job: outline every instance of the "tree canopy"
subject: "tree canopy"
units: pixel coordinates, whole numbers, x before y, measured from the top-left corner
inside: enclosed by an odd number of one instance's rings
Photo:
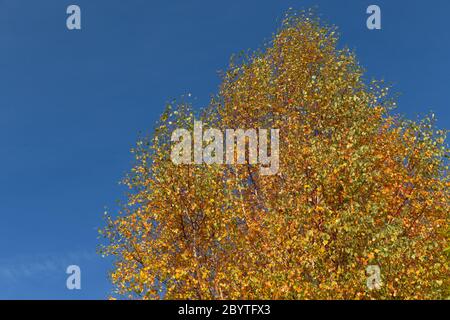
[[[418,121],[410,121],[394,113],[395,97],[382,82],[368,82],[353,52],[346,48],[339,48],[336,28],[324,24],[308,12],[287,15],[270,42],[261,50],[232,59],[218,92],[208,107],[198,112],[185,99],[168,105],[152,136],[139,140],[133,151],[136,163],[123,183],[129,188],[127,200],[118,214],[108,215],[103,234],[108,240],[102,251],[116,258],[111,276],[116,294],[131,298],[164,299],[432,299],[445,297],[449,276],[448,258],[443,250],[448,246],[449,190],[446,131],[435,128],[434,115]],[[258,167],[249,163],[235,165],[217,164],[174,164],[171,160],[171,133],[178,128],[192,129],[196,117],[211,128],[279,128],[279,171],[273,175],[261,175]],[[368,265],[380,266],[382,284],[379,290],[370,290],[366,285]]]

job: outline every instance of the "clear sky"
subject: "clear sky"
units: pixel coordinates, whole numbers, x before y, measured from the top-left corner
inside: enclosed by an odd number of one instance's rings
[[[441,128],[450,128],[449,90],[450,67],[449,0],[400,1],[330,0],[326,1],[246,0],[94,0],[0,0],[0,299],[102,299],[107,297],[111,289],[107,276],[112,264],[95,253],[99,242],[97,229],[103,225],[102,216],[105,206],[113,210],[125,190],[117,183],[131,166],[132,158],[129,152],[141,131],[150,132],[166,101],[189,92],[198,99],[198,107],[206,104],[220,82],[217,71],[226,68],[230,55],[245,49],[255,49],[271,36],[288,8],[304,9],[315,6],[323,19],[338,26],[342,35],[342,42],[355,50],[360,62],[367,70],[367,78],[382,78],[394,84],[394,89],[401,92],[398,111],[412,117],[434,110]],[[82,269],[82,290],[66,290],[66,266],[77,263]],[[69,31],[66,27],[66,8],[71,4],[80,5],[82,13],[82,30]],[[366,8],[371,4],[380,5],[382,13],[382,30],[369,31],[366,27]]]

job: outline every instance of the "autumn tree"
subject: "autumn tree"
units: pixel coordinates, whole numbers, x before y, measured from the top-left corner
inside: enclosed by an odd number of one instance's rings
[[[310,13],[287,14],[278,32],[264,48],[250,55],[232,59],[218,93],[207,108],[197,114],[186,100],[168,106],[152,136],[139,141],[133,152],[137,161],[124,182],[129,188],[128,201],[117,215],[108,216],[104,234],[108,241],[102,251],[115,257],[111,278],[117,294],[132,298],[160,299],[427,299],[444,297],[449,277],[448,259],[444,253],[449,215],[449,184],[446,159],[448,152],[444,144],[446,132],[435,128],[433,116],[417,121],[409,121],[393,113],[395,99],[381,82],[365,82],[364,73],[350,49],[339,49],[336,28],[324,25]],[[186,164],[178,165],[171,161],[171,133],[179,127],[192,131],[195,117],[211,128],[276,128],[280,130],[279,169],[276,175],[261,175],[257,165]],[[380,266],[382,284],[379,290],[371,290],[366,285],[368,265]]]

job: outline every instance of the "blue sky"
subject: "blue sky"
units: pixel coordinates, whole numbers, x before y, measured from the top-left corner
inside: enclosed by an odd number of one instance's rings
[[[217,71],[225,68],[231,54],[246,49],[255,49],[271,36],[288,7],[299,9],[317,6],[317,11],[326,21],[337,25],[342,35],[342,43],[354,49],[369,78],[382,78],[394,84],[394,90],[401,92],[398,111],[412,117],[434,110],[441,128],[450,128],[450,114],[447,95],[450,81],[450,37],[447,17],[450,11],[450,2],[446,0],[420,1],[397,1],[331,0],[326,1],[198,0],[127,0],[70,0],[0,0],[0,299],[104,299],[112,290],[106,275],[112,264],[94,253],[99,243],[97,228],[103,225],[102,216],[105,206],[113,209],[125,190],[117,184],[131,166],[132,158],[129,152],[141,131],[150,132],[166,101],[189,92],[198,99],[198,107],[206,104],[220,82]],[[66,8],[71,4],[80,5],[82,12],[82,31],[69,31],[66,27]],[[366,7],[371,4],[380,5],[382,12],[382,30],[370,31],[366,28]],[[66,290],[66,267],[70,264],[80,265],[82,274],[82,290]]]

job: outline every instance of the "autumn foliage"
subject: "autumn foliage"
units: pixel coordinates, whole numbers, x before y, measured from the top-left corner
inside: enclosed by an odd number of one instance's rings
[[[133,298],[164,299],[423,299],[444,298],[448,287],[449,271],[448,258],[445,254],[449,214],[449,182],[446,163],[445,132],[434,128],[434,115],[419,121],[410,121],[394,114],[395,100],[382,83],[365,81],[363,71],[352,52],[337,46],[338,36],[334,27],[325,26],[309,13],[288,14],[269,45],[250,55],[232,59],[218,93],[207,108],[196,114],[187,100],[168,105],[152,137],[139,141],[133,152],[137,162],[123,182],[129,187],[128,201],[117,215],[108,216],[104,234],[108,241],[102,251],[115,257],[115,264],[111,276],[117,295]],[[170,158],[172,131],[178,128],[192,129],[194,117],[215,128],[280,128],[280,168],[276,175],[262,176],[256,165],[175,165]],[[379,265],[383,284],[379,290],[370,290],[366,284],[368,265]]]

